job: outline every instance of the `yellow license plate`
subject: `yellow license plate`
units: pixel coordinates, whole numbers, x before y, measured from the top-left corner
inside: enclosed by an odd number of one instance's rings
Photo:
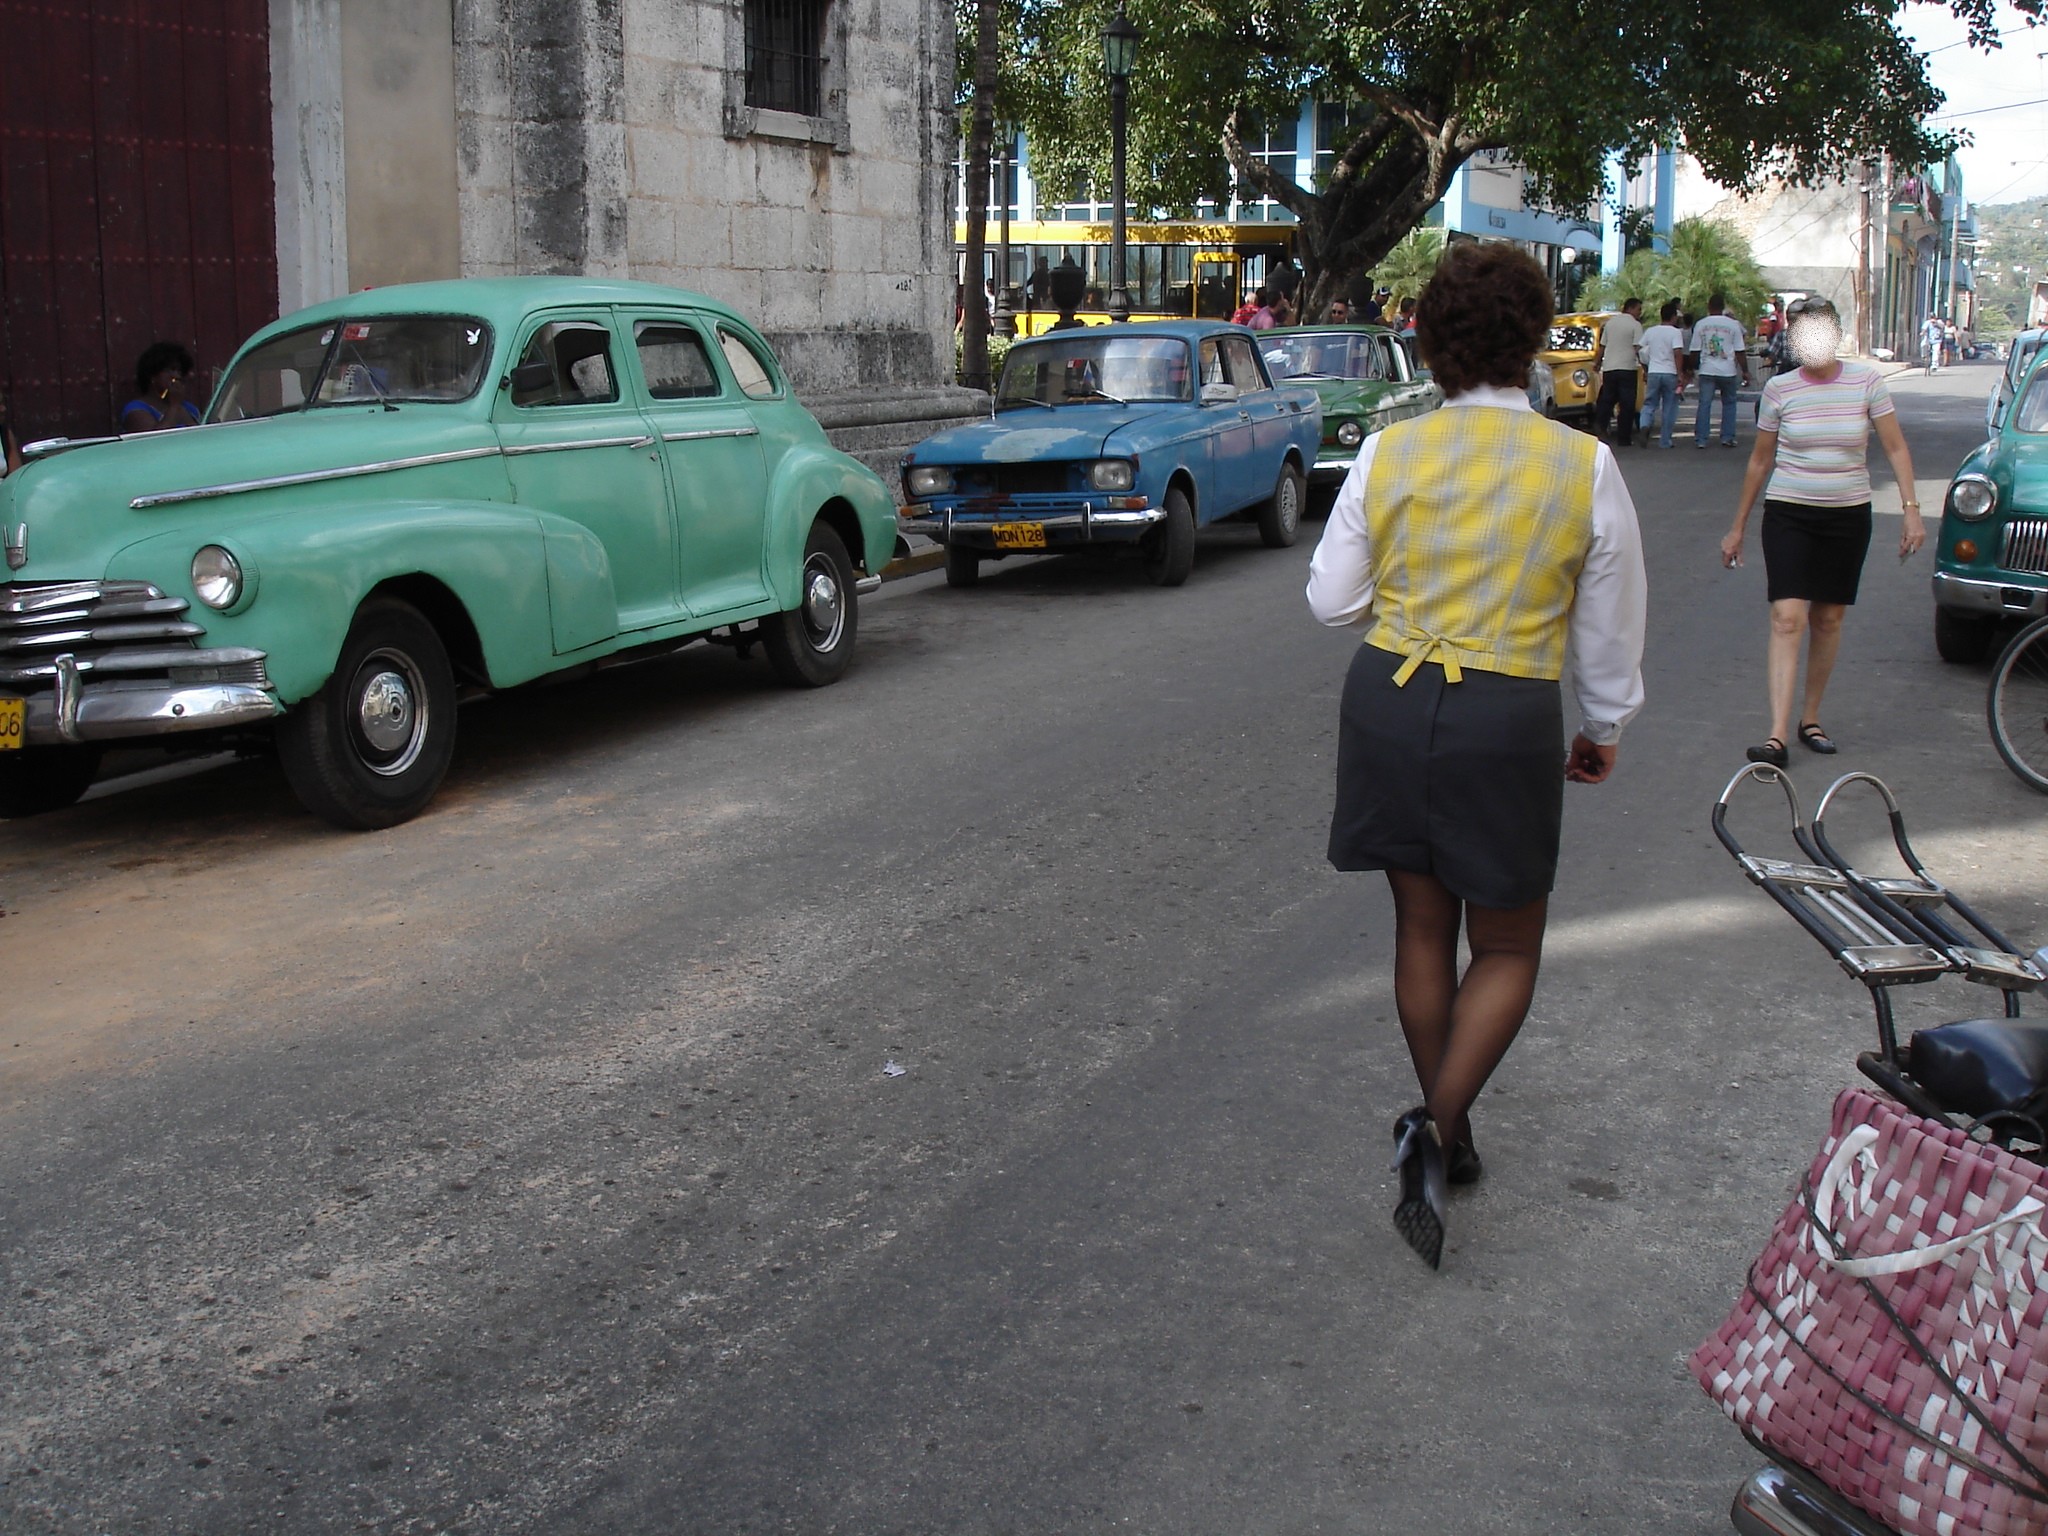
[[[12,697],[0,697],[0,750],[18,750],[24,746],[26,705],[24,699]]]
[[[1046,548],[1045,530],[1043,523],[1027,522],[998,522],[993,525],[995,547],[999,550],[1025,550]]]

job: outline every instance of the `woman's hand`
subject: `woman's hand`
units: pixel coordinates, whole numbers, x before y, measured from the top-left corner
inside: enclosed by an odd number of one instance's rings
[[[1921,513],[1916,507],[1903,508],[1899,550],[1899,557],[1902,562],[1923,547],[1926,541],[1926,529]]]
[[[1739,526],[1726,534],[1721,542],[1721,552],[1722,562],[1725,568],[1733,569],[1743,565],[1742,550],[1745,536],[1744,529]]]
[[[1617,757],[1617,748],[1612,745],[1595,745],[1582,734],[1576,734],[1571,744],[1565,766],[1565,776],[1571,783],[1596,784],[1604,781],[1611,772]]]

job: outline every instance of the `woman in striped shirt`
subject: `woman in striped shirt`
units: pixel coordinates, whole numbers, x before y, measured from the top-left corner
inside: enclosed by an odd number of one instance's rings
[[[1732,527],[1720,546],[1725,567],[1740,567],[1747,524],[1760,490],[1766,499],[1761,532],[1771,613],[1768,672],[1772,720],[1771,736],[1746,752],[1749,760],[1786,766],[1802,639],[1806,642],[1806,677],[1797,738],[1814,753],[1833,754],[1838,748],[1818,723],[1821,702],[1838,653],[1843,614],[1854,603],[1872,531],[1872,488],[1867,463],[1867,438],[1874,428],[1901,490],[1902,522],[1898,548],[1901,561],[1922,547],[1926,538],[1909,452],[1882,376],[1868,364],[1836,356],[1843,334],[1836,309],[1823,299],[1797,307],[1788,322],[1788,346],[1799,368],[1769,380],[1762,393],[1757,433]]]

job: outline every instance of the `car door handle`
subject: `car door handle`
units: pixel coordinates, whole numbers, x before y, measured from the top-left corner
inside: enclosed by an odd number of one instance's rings
[[[1240,419],[1249,421],[1251,418],[1249,410],[1241,410],[1238,413]]]
[[[627,446],[632,449],[636,449],[652,445],[656,439],[651,435],[644,435],[631,441]]]

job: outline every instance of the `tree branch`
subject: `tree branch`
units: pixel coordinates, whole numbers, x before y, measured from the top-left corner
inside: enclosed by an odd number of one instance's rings
[[[1277,175],[1267,163],[1251,154],[1244,146],[1237,130],[1238,112],[1234,107],[1223,123],[1222,142],[1226,156],[1241,180],[1249,185],[1263,197],[1278,202],[1306,226],[1312,218],[1319,228],[1323,218],[1315,194],[1299,186],[1292,175]]]

